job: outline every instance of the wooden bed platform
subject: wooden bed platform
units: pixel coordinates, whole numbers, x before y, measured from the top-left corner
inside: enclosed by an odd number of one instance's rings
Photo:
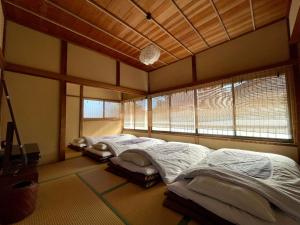
[[[155,185],[160,182],[161,182],[161,178],[159,174],[149,175],[148,176],[143,174],[130,171],[120,166],[116,165],[109,161],[108,164],[108,168],[107,166],[106,171],[110,172],[114,174],[125,178],[129,181],[145,188],[149,188]]]
[[[229,222],[218,216],[212,212],[204,208],[190,200],[185,199],[170,191],[166,191],[168,192],[165,192],[166,197],[163,203],[164,206],[182,214],[188,216],[197,221],[202,225],[233,225],[233,223]]]

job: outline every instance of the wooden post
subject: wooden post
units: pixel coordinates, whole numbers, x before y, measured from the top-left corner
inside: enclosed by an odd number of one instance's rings
[[[79,119],[79,135],[80,137],[83,136],[83,85],[80,85],[80,104]]]
[[[120,86],[120,62],[118,61],[116,61],[116,86]]]
[[[300,162],[300,143],[299,145],[300,139],[300,74],[298,52],[297,45],[295,44],[291,44],[290,47],[290,58],[293,59],[297,60],[297,64],[296,62],[293,66],[294,79],[294,83],[296,104],[296,135],[295,139],[298,147],[298,162]]]
[[[66,128],[66,81],[60,80],[60,93],[59,97],[60,107],[60,120],[59,139],[59,159],[60,161],[65,160],[65,148]],[[67,73],[67,42],[65,41],[61,41],[61,46],[60,65],[60,73],[64,75],[68,74]]]

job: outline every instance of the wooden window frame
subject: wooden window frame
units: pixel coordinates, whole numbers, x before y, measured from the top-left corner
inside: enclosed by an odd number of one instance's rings
[[[120,116],[118,118],[110,117],[105,118],[105,102],[114,102],[122,104],[121,103],[121,101],[111,99],[107,99],[91,97],[83,97],[83,102],[84,103],[84,100],[88,100],[101,101],[103,102],[103,111],[102,118],[86,118],[84,117],[84,113],[82,115],[82,120],[85,121],[117,121],[121,120],[121,108],[120,109]],[[82,111],[84,112],[84,104],[83,104],[82,105]],[[119,106],[121,107],[121,105]]]

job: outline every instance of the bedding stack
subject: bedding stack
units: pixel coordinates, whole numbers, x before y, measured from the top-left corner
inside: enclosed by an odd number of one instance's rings
[[[120,134],[118,135],[105,136],[95,137],[85,137],[86,142],[88,146],[84,150],[84,155],[88,156],[94,159],[99,162],[105,162],[110,158],[113,156],[113,151],[111,147],[114,144],[112,143],[126,141],[137,138],[133,135],[127,134]]]
[[[169,183],[174,181],[180,173],[196,164],[208,154],[211,150],[203,146],[199,145],[175,142],[163,142],[161,143],[152,145],[145,148],[132,148],[122,153],[117,157],[111,158],[108,169],[114,172],[127,177],[134,182],[146,187],[150,187],[157,183],[162,178],[165,183]]]
[[[83,138],[76,138],[74,139],[73,139],[71,143],[68,146],[69,148],[77,151],[81,151],[87,146],[85,142],[85,139]]]
[[[201,221],[206,220],[211,221],[215,224],[268,225],[300,225],[300,172],[298,164],[287,157],[274,154],[262,153],[257,153],[243,150],[225,149],[221,149],[211,153],[197,164],[181,173],[176,182],[168,185],[168,190],[164,205],[170,208],[190,216],[197,220]]]

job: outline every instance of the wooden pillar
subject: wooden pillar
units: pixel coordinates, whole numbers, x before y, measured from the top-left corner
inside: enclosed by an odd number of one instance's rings
[[[193,81],[191,82],[197,82],[197,73],[196,60],[196,56],[194,55],[192,55],[192,75]]]
[[[66,125],[66,81],[60,80],[60,94],[59,92],[60,111],[59,116],[60,114],[60,120],[59,139],[59,159],[60,161],[65,160],[65,151]],[[65,41],[61,41],[60,69],[60,73],[63,75],[67,75],[67,42]]]
[[[116,86],[120,86],[120,62],[118,61],[116,61]]]
[[[294,61],[298,62],[293,65],[294,80],[294,84],[296,104],[296,137],[294,137],[296,141],[298,148],[298,162],[300,162],[300,75],[299,62],[299,58],[297,46],[296,44],[291,44],[290,47],[290,58],[296,60]]]
[[[83,135],[83,85],[80,85],[80,104],[79,119],[79,136],[82,137]]]

